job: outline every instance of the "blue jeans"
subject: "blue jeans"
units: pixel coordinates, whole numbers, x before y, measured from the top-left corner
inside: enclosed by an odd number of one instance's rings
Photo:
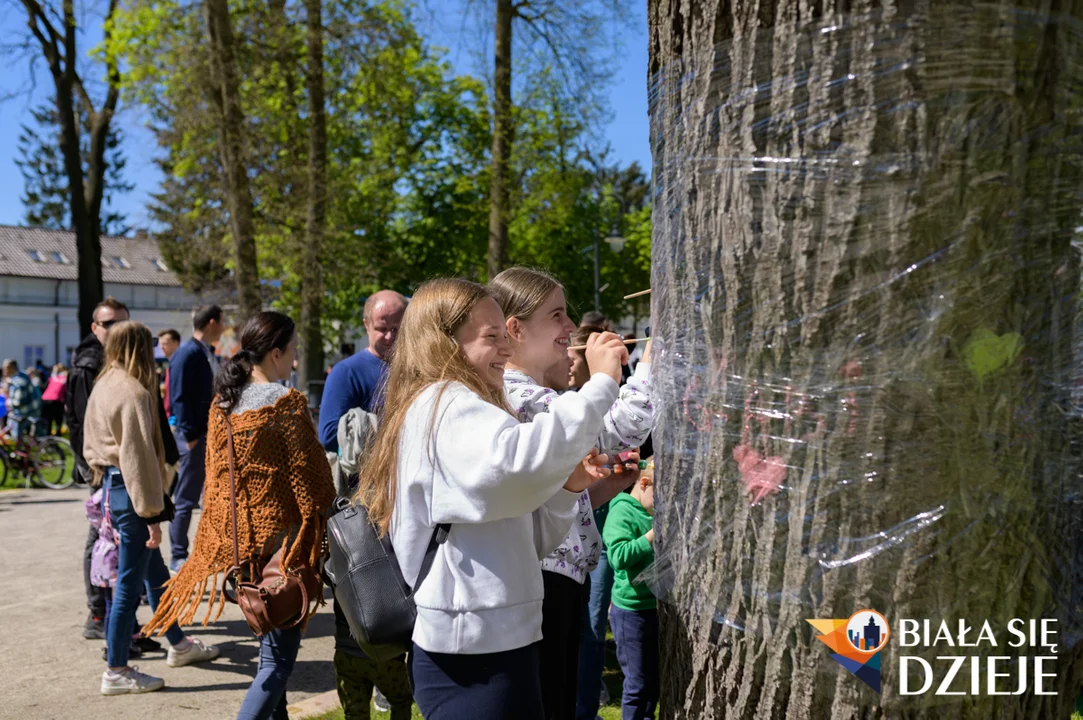
[[[605,649],[609,610],[614,579],[614,571],[608,562],[606,550],[603,545],[597,567],[590,575],[590,597],[584,611],[586,615],[580,642],[579,653],[578,687],[576,707],[576,720],[595,720],[599,707],[605,660]]]
[[[175,509],[174,518],[169,527],[172,561],[182,561],[188,558],[189,540],[188,536],[193,510],[200,505],[204,486],[205,475],[206,437],[200,438],[193,448],[189,449],[187,439],[178,429],[174,431],[179,453],[178,471],[172,491]]]
[[[140,598],[145,587],[151,608],[156,609],[166,583],[170,577],[159,550],[145,547],[149,537],[149,525],[133,509],[121,476],[115,468],[108,468],[103,481],[109,486],[109,511],[112,524],[120,536],[117,578],[109,611],[107,630],[107,661],[109,667],[118,668],[127,666]],[[185,637],[175,622],[166,631],[166,638],[172,646],[180,643]]]
[[[610,618],[617,647],[617,657],[624,675],[622,709],[622,720],[649,720],[654,718],[660,690],[658,652],[658,618],[656,610],[628,611],[613,605]]]
[[[302,632],[299,625],[292,628],[271,631],[261,637],[258,670],[238,713],[237,720],[288,720],[286,692],[287,683],[293,669],[301,641]]]

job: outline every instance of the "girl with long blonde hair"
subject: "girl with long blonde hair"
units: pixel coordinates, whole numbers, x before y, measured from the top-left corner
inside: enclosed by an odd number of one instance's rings
[[[169,520],[164,496],[168,490],[164,448],[159,422],[152,334],[144,324],[126,321],[111,328],[105,349],[106,361],[88,400],[83,427],[83,455],[92,472],[93,483],[103,485],[103,508],[120,538],[116,584],[107,620],[107,668],[102,677],[101,694],[108,695],[151,692],[164,686],[164,680],[141,673],[127,662],[136,613],[144,588],[152,609],[157,607],[169,575],[159,549],[161,538],[160,522]],[[218,649],[187,637],[173,623],[165,632],[170,645],[166,662],[174,667],[212,660],[219,655]]]
[[[388,533],[406,581],[415,586],[426,548],[441,526],[451,525],[428,574],[414,590],[417,615],[408,667],[417,703],[427,720],[470,718],[541,718],[541,688],[538,672],[538,644],[541,639],[542,582],[538,563],[565,537],[574,516],[579,492],[604,471],[583,458],[592,450],[589,429],[601,425],[603,413],[617,397],[617,383],[597,385],[555,401],[549,413],[537,423],[520,424],[510,412],[503,395],[503,369],[511,353],[501,309],[483,286],[463,280],[441,279],[422,284],[408,306],[391,363],[384,414],[373,448],[360,474],[359,497],[380,529]],[[606,355],[619,364],[611,349],[602,349],[596,360]]]
[[[546,720],[573,720],[577,717],[595,717],[600,693],[605,634],[604,620],[591,623],[591,630],[600,627],[602,645],[588,641],[583,674],[578,671],[583,620],[590,593],[605,593],[605,553],[599,526],[604,520],[604,509],[596,519],[594,509],[603,509],[614,496],[634,481],[639,459],[635,451],[651,431],[654,418],[650,380],[650,351],[649,344],[643,360],[599,424],[587,430],[597,448],[611,457],[623,452],[628,465],[616,463],[614,476],[580,494],[577,516],[564,542],[541,562],[544,591],[541,673]],[[611,346],[626,364],[627,356],[622,339],[612,332],[588,333],[585,342],[588,348],[581,358],[569,354],[570,335],[578,329],[569,319],[564,287],[548,273],[524,267],[513,267],[501,272],[489,287],[502,306],[513,351],[504,376],[505,398],[522,422],[531,422],[548,412],[560,392],[567,390],[574,366],[578,371],[577,387],[585,389],[599,382],[608,383],[621,381],[621,365],[600,366],[590,353],[591,343]],[[588,575],[603,567],[589,586],[585,582]]]

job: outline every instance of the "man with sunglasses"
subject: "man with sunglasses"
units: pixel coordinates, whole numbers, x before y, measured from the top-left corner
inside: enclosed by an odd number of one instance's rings
[[[75,462],[73,473],[77,479],[82,479],[87,485],[91,485],[92,473],[83,456],[83,423],[88,400],[105,359],[105,347],[111,327],[130,319],[128,307],[113,297],[107,297],[97,305],[92,316],[91,333],[82,340],[75,350],[65,390],[64,406]],[[90,525],[84,556],[84,578],[89,614],[82,633],[86,639],[104,639],[105,589],[93,586],[90,580],[91,559],[98,529]],[[176,464],[179,456],[174,438],[169,430],[164,408],[159,400],[159,418],[167,463]],[[137,645],[141,649],[160,649],[160,644],[147,638],[140,638]]]

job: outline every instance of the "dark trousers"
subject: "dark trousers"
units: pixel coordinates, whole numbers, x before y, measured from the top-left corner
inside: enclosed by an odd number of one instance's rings
[[[583,609],[589,594],[589,586],[555,572],[542,571],[544,590],[541,654],[541,682],[545,720],[575,720],[580,635],[582,631]]]
[[[390,704],[390,720],[411,720],[413,700],[404,655],[389,661],[381,661],[352,655],[340,649],[335,651],[334,660],[337,693],[343,709],[344,720],[371,720],[370,708],[374,688],[379,688]]]
[[[589,590],[589,601],[584,608],[584,622],[579,649],[579,666],[576,711],[577,720],[595,720],[600,703],[604,672],[608,617],[614,580],[614,571],[608,563],[606,548],[602,547],[598,567],[590,573]]]
[[[63,425],[64,415],[64,406],[62,401],[43,401],[42,406],[42,417],[43,423],[41,429],[48,435],[56,435],[60,433]]]
[[[429,653],[415,644],[408,658],[408,670],[415,700],[425,720],[543,720],[539,662],[539,642],[525,647],[504,652],[476,655]]]
[[[647,720],[654,717],[659,695],[658,618],[656,610],[626,611],[614,605],[611,610],[610,621],[617,646],[617,657],[624,676],[622,707],[622,720]]]
[[[97,587],[91,584],[91,564],[94,546],[98,538],[97,528],[92,523],[89,527],[87,539],[84,550],[83,563],[84,583],[87,600],[87,606],[92,618],[104,618],[106,613],[106,588]],[[91,496],[95,492],[96,488],[90,488]]]
[[[175,511],[174,518],[169,527],[172,561],[185,560],[188,556],[189,540],[188,536],[193,510],[198,507],[201,500],[205,479],[206,438],[202,438],[189,450],[188,442],[180,431],[174,431],[179,453],[178,473],[172,489]]]

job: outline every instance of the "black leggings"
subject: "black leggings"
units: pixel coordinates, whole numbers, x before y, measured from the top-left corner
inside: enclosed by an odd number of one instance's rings
[[[585,605],[589,596],[589,586],[561,574],[543,570],[544,593],[541,653],[541,677],[543,692],[543,708],[546,720],[575,720],[576,714],[579,650]]]
[[[543,720],[539,659],[539,642],[519,649],[496,653],[475,655],[429,653],[415,644],[409,654],[408,670],[415,701],[426,720]]]

